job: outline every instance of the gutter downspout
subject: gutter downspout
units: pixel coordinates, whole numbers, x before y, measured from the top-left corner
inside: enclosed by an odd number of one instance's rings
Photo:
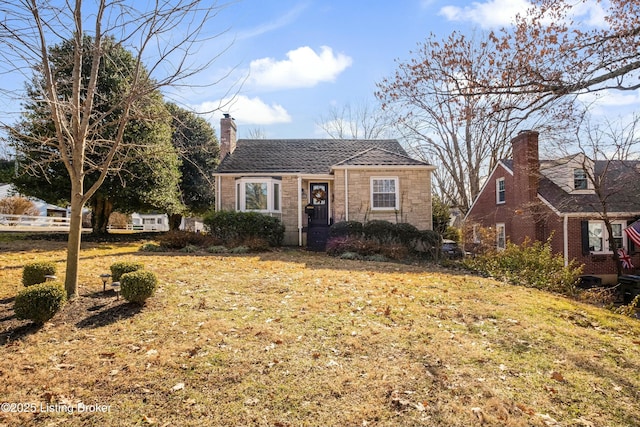
[[[220,186],[221,186],[220,180],[221,182],[221,178],[219,175],[215,177],[215,186],[216,190],[215,199],[215,209],[216,211],[220,211],[221,203],[221,197],[220,192],[221,194],[221,190]]]
[[[345,220],[349,222],[349,207],[348,186],[348,169],[344,168],[345,173],[344,177],[345,175],[344,181],[345,189],[344,194],[345,192],[345,199],[344,203],[345,209]]]
[[[563,217],[563,238],[564,262],[565,268],[569,263],[569,258],[568,260],[569,255],[568,228],[568,215],[565,214]]]
[[[301,176],[298,176],[297,181],[298,208],[298,236],[299,244],[300,248],[302,246],[303,238],[302,214],[302,180]]]

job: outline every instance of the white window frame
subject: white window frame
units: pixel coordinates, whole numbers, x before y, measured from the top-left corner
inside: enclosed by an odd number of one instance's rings
[[[506,178],[503,177],[496,179],[496,204],[505,204],[506,202],[506,188],[505,179]],[[502,183],[502,189],[501,187],[500,189],[501,185]],[[502,196],[502,201],[501,198],[501,194]]]
[[[282,180],[271,178],[243,178],[236,180],[236,210],[244,212],[250,211],[264,213],[281,213],[282,205]],[[247,209],[246,204],[246,184],[266,184],[267,192],[267,209]],[[277,199],[273,196],[277,196]]]
[[[472,235],[473,243],[477,244],[481,243],[480,232],[480,225],[478,224],[473,224],[472,229]]]
[[[609,248],[610,246],[610,237],[608,234],[604,221],[592,221],[588,221],[589,229],[589,249],[591,254],[612,254],[612,252]],[[612,228],[619,228],[620,236],[614,236],[615,239],[622,239],[622,247],[627,249],[628,245],[627,237],[623,230],[627,227],[627,223],[623,219],[618,221],[611,221]],[[591,232],[592,226],[600,226],[602,245],[601,250],[591,250]],[[611,230],[615,233],[616,230]]]
[[[503,223],[496,223],[496,246],[497,250],[502,250],[506,249],[506,231],[505,224]]]
[[[376,176],[370,178],[370,205],[372,210],[379,211],[396,211],[400,209],[399,202],[399,178],[396,176]],[[395,198],[393,207],[376,207],[374,204],[374,194],[392,194],[390,193],[374,193],[374,181],[378,180],[394,181],[394,194]]]
[[[573,173],[573,190],[577,191],[584,190],[588,190],[589,188],[589,182],[587,172],[584,168],[574,168]],[[577,173],[581,171],[584,175],[583,177],[577,178]],[[584,187],[580,187],[576,185],[579,181],[584,183]]]

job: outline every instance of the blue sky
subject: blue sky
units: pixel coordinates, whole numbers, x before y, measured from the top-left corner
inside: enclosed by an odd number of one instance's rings
[[[471,33],[496,29],[509,23],[517,13],[524,13],[529,5],[526,0],[218,0],[226,5],[207,29],[211,33],[224,32],[208,44],[201,55],[203,59],[221,53],[215,62],[191,81],[197,88],[182,87],[166,94],[173,100],[201,112],[216,111],[206,116],[218,133],[221,115],[228,112],[236,119],[240,137],[249,137],[249,132],[258,129],[268,138],[307,138],[328,137],[316,126],[323,116],[328,116],[331,108],[375,102],[376,83],[393,74],[396,68],[396,60],[405,61],[411,58],[410,51],[432,33],[442,39],[455,30]],[[611,93],[604,97],[593,110],[596,115],[637,112],[640,105],[640,91]],[[578,19],[589,25],[597,26],[602,24],[602,12],[597,0],[587,0],[579,3]],[[0,119],[10,121],[20,107],[13,105],[0,110]],[[3,75],[3,84],[23,85],[24,75]]]
[[[395,59],[408,60],[411,50],[431,33],[444,37],[455,30],[473,32],[489,30],[508,24],[517,12],[524,13],[529,4],[526,0],[400,0],[396,1],[354,0],[241,0],[224,9],[214,22],[230,29],[211,47],[221,49],[229,44],[227,52],[198,78],[211,82],[230,72],[230,76],[215,86],[192,92],[183,92],[181,101],[200,111],[222,108],[208,117],[217,131],[222,112],[229,112],[236,119],[240,137],[247,137],[248,130],[260,128],[267,138],[304,138],[327,137],[316,127],[322,116],[326,116],[333,105],[356,104],[374,100],[375,84],[393,73],[396,67]],[[601,102],[600,113],[618,106],[636,109],[640,103],[640,92],[612,94]],[[602,17],[601,9],[589,0],[580,12],[581,18],[593,25],[598,25]],[[229,104],[228,92],[232,84],[242,79],[243,85],[230,90],[237,95]]]

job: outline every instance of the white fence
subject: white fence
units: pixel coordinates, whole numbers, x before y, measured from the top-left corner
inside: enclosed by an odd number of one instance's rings
[[[34,216],[20,215],[0,214],[0,230],[9,231],[45,230],[50,230],[69,231],[70,218],[54,217]]]
[[[168,226],[164,224],[132,224],[130,223],[123,227],[119,226],[109,226],[107,230],[114,231],[130,231],[136,232],[159,231],[168,231]]]
[[[70,223],[70,218],[60,217],[33,216],[21,215],[0,214],[0,231],[69,231]],[[108,227],[109,231],[119,232],[117,231],[130,232],[141,232],[156,231],[154,232],[168,231],[168,224],[132,224],[130,223],[123,227]]]

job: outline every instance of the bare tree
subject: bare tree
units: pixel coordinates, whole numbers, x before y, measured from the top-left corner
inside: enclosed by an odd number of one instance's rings
[[[395,132],[395,123],[394,118],[380,107],[370,102],[363,101],[355,105],[348,103],[342,106],[332,106],[326,116],[321,116],[315,124],[321,129],[332,139],[382,139],[391,138]]]
[[[640,68],[640,5],[637,1],[621,0],[595,1],[590,3],[602,14],[598,23],[586,22],[579,17],[580,9],[584,10],[585,1],[559,0],[532,0],[532,6],[526,14],[517,16],[514,25],[491,34],[489,42],[496,55],[493,64],[497,72],[492,75],[478,75],[473,81],[474,93],[493,94],[526,94],[528,101],[520,106],[523,113],[552,103],[557,98],[581,93],[614,90],[633,91],[639,88],[638,72]]]
[[[623,226],[615,221],[620,219],[619,214],[627,212],[631,213],[640,211],[640,202],[637,197],[640,192],[640,116],[636,114],[628,120],[620,119],[616,121],[605,119],[600,122],[594,122],[586,115],[577,131],[573,140],[555,147],[557,151],[565,155],[555,163],[572,165],[574,170],[579,172],[573,179],[584,181],[583,187],[587,194],[583,195],[581,200],[582,208],[596,214],[604,224],[608,237],[608,248],[616,262],[618,275],[623,272],[617,250],[621,243]],[[566,203],[570,204],[574,203],[571,198],[567,198]],[[578,180],[574,184],[575,188],[579,187]]]
[[[41,102],[50,112],[55,129],[55,137],[41,140],[43,146],[49,146],[66,168],[71,183],[70,220],[65,285],[68,297],[75,297],[77,292],[82,220],[82,209],[91,196],[97,191],[112,168],[112,161],[120,149],[125,129],[139,102],[155,91],[188,83],[188,79],[207,67],[216,57],[204,58],[202,45],[217,35],[208,33],[212,20],[223,6],[216,3],[194,0],[142,3],[150,9],[142,10],[135,8],[141,3],[124,0],[100,0],[83,4],[82,0],[63,2],[49,2],[34,0],[18,0],[0,2],[3,19],[0,25],[0,57],[2,64],[2,73],[13,75],[33,69],[33,82],[43,82]],[[109,60],[102,48],[102,42],[110,37],[133,53],[136,66],[129,72],[127,89],[119,102],[107,111],[98,111],[93,107],[98,101],[97,79],[101,63]],[[57,79],[55,67],[50,61],[49,48],[65,40],[70,40],[73,47],[71,57],[72,69],[70,81],[62,82]],[[83,68],[83,38],[86,34],[93,38],[94,46],[88,54],[92,57],[90,69]],[[85,175],[99,170],[99,178],[87,189],[84,184]],[[101,130],[106,123],[116,129],[112,138],[105,139]],[[63,85],[72,84],[71,96],[64,96]],[[98,160],[86,161],[89,153],[102,153]],[[3,90],[3,94],[8,97],[16,94]],[[117,119],[111,120],[116,111]],[[193,59],[197,50],[197,61]]]
[[[266,133],[265,129],[259,126],[257,126],[247,130],[248,139],[267,139]]]
[[[438,40],[433,34],[425,40],[406,62],[399,62],[395,74],[379,83],[377,95],[386,110],[399,117],[400,128],[412,153],[438,166],[438,172],[435,176],[436,190],[444,201],[466,213],[480,190],[483,179],[500,159],[507,157],[511,138],[524,127],[534,127],[541,130],[550,123],[558,123],[571,117],[571,103],[567,101],[562,107],[554,110],[550,107],[544,111],[532,112],[526,117],[514,116],[513,111],[526,101],[523,96],[475,94],[474,82],[481,76],[495,75],[496,52],[492,47],[486,35],[470,38],[454,31],[446,40]]]

